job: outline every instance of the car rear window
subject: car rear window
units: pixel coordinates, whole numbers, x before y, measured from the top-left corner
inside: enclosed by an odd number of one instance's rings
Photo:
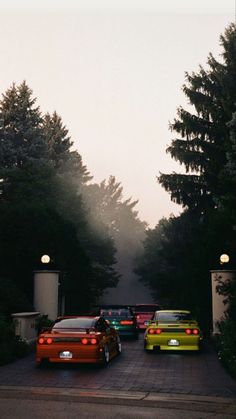
[[[169,312],[162,313],[158,312],[160,313],[155,313],[154,318],[154,320],[157,320],[158,322],[169,323],[175,323],[188,321],[192,321],[193,319],[191,313],[167,313]]]
[[[90,318],[82,317],[83,318],[64,319],[58,322],[53,326],[53,330],[62,329],[85,329],[90,328],[94,326],[94,318]]]
[[[112,309],[107,308],[109,309],[101,309],[99,314],[105,317],[127,317],[133,314],[131,312],[129,309]]]

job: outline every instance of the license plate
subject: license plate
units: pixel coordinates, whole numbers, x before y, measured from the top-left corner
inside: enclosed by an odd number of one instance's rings
[[[171,346],[179,346],[179,341],[175,339],[172,339],[168,341],[168,345]]]
[[[62,359],[70,359],[74,356],[73,355],[70,351],[62,351],[61,353],[60,351],[59,357]]]

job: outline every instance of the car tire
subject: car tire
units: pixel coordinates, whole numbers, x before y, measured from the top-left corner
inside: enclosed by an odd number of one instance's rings
[[[109,349],[107,345],[105,345],[103,351],[103,365],[107,365],[109,363],[110,359],[110,354]]]
[[[117,338],[116,349],[117,355],[120,355],[122,351],[122,346],[120,338]]]

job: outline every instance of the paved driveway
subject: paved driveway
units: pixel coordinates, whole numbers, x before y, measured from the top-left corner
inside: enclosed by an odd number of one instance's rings
[[[236,382],[224,370],[220,364],[214,350],[208,345],[201,354],[187,353],[175,353],[147,354],[143,349],[143,338],[141,334],[138,341],[123,341],[123,354],[111,361],[107,367],[88,365],[53,365],[44,369],[39,369],[34,366],[34,354],[10,364],[0,367],[0,386],[20,386],[89,389],[93,390],[136,391],[207,396],[236,397]]]

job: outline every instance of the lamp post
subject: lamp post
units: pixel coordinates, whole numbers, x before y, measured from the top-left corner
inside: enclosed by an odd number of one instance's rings
[[[42,314],[47,315],[50,320],[55,320],[58,315],[58,297],[59,275],[59,271],[57,270],[48,269],[51,259],[49,255],[45,254],[40,257],[43,268],[39,270],[34,271],[34,308]]]
[[[212,315],[213,331],[213,335],[219,333],[218,323],[224,316],[228,306],[225,302],[225,296],[221,295],[218,289],[220,284],[226,284],[232,281],[235,277],[236,270],[227,269],[226,267],[230,260],[229,254],[224,253],[219,256],[219,262],[222,269],[212,270],[211,271],[212,299]]]

